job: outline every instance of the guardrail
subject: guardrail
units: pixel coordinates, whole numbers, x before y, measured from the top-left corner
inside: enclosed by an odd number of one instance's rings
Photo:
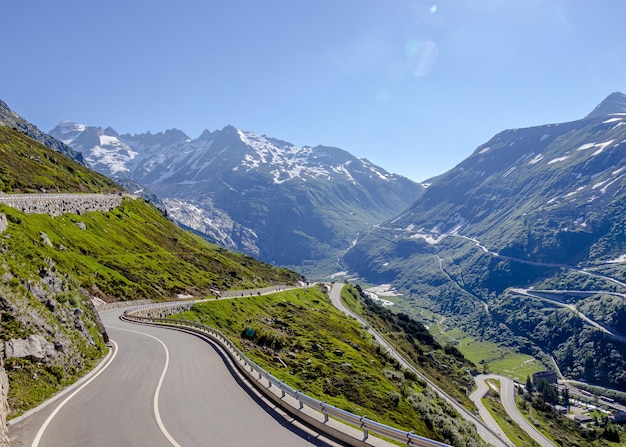
[[[141,311],[158,308],[180,307],[181,303],[163,303],[143,306],[139,308],[128,310],[123,313],[122,319],[133,322],[152,324],[168,327],[177,327],[206,336],[224,348],[227,354],[241,373],[246,377],[267,397],[291,415],[323,432],[342,441],[354,446],[364,446],[371,432],[402,443],[409,446],[438,447],[451,447],[447,444],[426,438],[413,433],[394,428],[338,408],[309,396],[291,387],[275,377],[251,360],[221,332],[206,325],[190,321],[173,319],[148,317],[137,315]],[[363,439],[356,438],[328,424],[330,417],[361,429],[363,434]],[[305,405],[323,415],[323,422],[306,414],[303,410]],[[298,401],[299,408],[294,407],[285,401],[286,395]],[[279,395],[269,390],[274,386],[281,394]],[[261,382],[262,378],[268,382],[267,387]]]

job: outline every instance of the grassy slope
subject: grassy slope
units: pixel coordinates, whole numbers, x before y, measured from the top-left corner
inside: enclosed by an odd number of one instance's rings
[[[108,301],[136,299],[170,299],[181,293],[199,295],[211,293],[211,289],[250,288],[295,282],[302,278],[298,274],[261,263],[247,256],[226,251],[180,229],[155,208],[141,200],[124,199],[123,204],[111,212],[56,216],[25,214],[8,206],[0,205],[0,213],[6,215],[9,227],[0,235],[0,342],[39,335],[55,346],[55,355],[39,361],[14,358],[4,360],[10,383],[9,399],[12,416],[17,416],[74,381],[90,369],[107,352],[89,298],[98,296]],[[111,193],[121,191],[115,183],[12,129],[0,125],[0,191],[18,193],[49,191],[72,193],[76,192]]]
[[[59,192],[106,193],[118,192],[123,190],[111,180],[90,170],[84,166],[8,127],[0,125],[0,191],[5,192],[19,193],[40,192],[44,190]]]
[[[216,287],[221,289],[262,287],[277,283],[292,283],[300,278],[298,274],[261,263],[247,256],[227,251],[179,228],[163,216],[160,211],[141,200],[125,199],[121,206],[108,213],[87,213],[81,216],[69,214],[55,218],[44,215],[27,215],[7,206],[0,206],[0,211],[6,214],[9,221],[8,238],[3,239],[8,251],[5,259],[13,272],[24,278],[46,265],[46,259],[52,260],[57,269],[74,277],[82,287],[107,300],[150,299],[168,299],[179,293],[199,295],[210,293],[210,289]],[[53,246],[49,247],[42,242],[41,232],[46,233]],[[84,223],[86,230],[80,229],[78,223]]]
[[[353,320],[345,317],[332,306],[327,296],[315,287],[307,290],[290,291],[265,297],[245,298],[234,300],[214,300],[195,306],[191,311],[174,317],[198,321],[219,329],[246,351],[251,358],[293,387],[336,406],[400,428],[458,445],[479,445],[474,431],[445,404],[436,397],[432,390],[410,373],[402,371],[397,363]],[[247,327],[254,331],[254,336],[248,338],[244,334]]]
[[[82,215],[66,215],[55,218],[45,215],[29,215],[0,204],[0,213],[7,215],[9,227],[0,237],[0,274],[5,278],[1,286],[0,315],[2,322],[0,342],[46,332],[38,321],[43,321],[54,333],[45,335],[49,342],[56,343],[61,336],[70,339],[74,359],[80,359],[75,365],[68,365],[69,358],[43,364],[22,359],[6,359],[5,364],[11,385],[9,397],[13,416],[37,404],[85,373],[106,351],[85,294],[100,297],[108,301],[136,299],[170,299],[181,293],[198,296],[210,294],[211,288],[227,289],[261,287],[278,283],[292,283],[301,277],[285,269],[278,269],[259,262],[247,256],[226,251],[182,230],[168,220],[156,209],[142,200],[125,199],[121,207],[106,213],[93,212]],[[50,270],[62,280],[62,290],[47,293],[57,303],[55,313],[31,292],[32,284],[38,284],[41,273]],[[93,342],[88,343],[73,328],[73,311],[81,308],[83,324],[91,330]],[[41,233],[47,234],[53,246],[45,245]],[[34,313],[38,315],[37,322],[28,316]],[[82,230],[76,223],[85,223],[86,229]]]
[[[468,409],[472,410],[475,408],[467,396],[474,386],[474,380],[468,372],[476,367],[468,361],[452,346],[443,347],[435,340],[427,329],[420,323],[406,318],[406,314],[397,314],[374,303],[369,299],[363,299],[356,288],[349,286],[342,291],[342,296],[346,305],[363,317],[400,352],[420,370],[449,394]]]

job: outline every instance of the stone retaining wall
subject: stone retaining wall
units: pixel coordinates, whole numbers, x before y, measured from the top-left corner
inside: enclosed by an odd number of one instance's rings
[[[16,208],[25,213],[32,214],[47,214],[54,217],[69,213],[78,214],[95,211],[109,211],[121,204],[123,197],[118,195],[96,194],[4,194],[0,193],[0,203]]]
[[[123,301],[107,303],[93,303],[98,312],[103,311],[122,308],[126,307],[146,305],[154,302],[151,300],[137,300],[135,301]]]
[[[171,315],[181,313],[190,310],[193,304],[191,303],[181,303],[180,305],[163,307],[155,307],[136,310],[138,311],[133,311],[133,314],[143,317],[154,318],[165,318]]]

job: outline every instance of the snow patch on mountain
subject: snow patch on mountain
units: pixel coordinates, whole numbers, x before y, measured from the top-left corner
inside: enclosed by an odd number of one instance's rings
[[[621,263],[625,263],[626,261],[626,254],[624,254],[614,259],[606,261],[606,263],[614,264]]]
[[[516,167],[514,166],[510,168],[502,175],[501,179],[505,179],[507,177],[516,170]]]
[[[115,176],[120,175],[120,173],[126,173],[131,172],[127,164],[137,156],[137,152],[134,151],[129,147],[121,142],[117,138],[104,135],[99,136],[100,144],[93,147],[87,153],[83,152],[86,161],[92,166],[99,165],[107,165],[110,175]]]
[[[609,140],[609,141],[602,143],[589,143],[581,145],[576,151],[582,151],[594,148],[599,148],[591,155],[594,156],[598,155],[601,153],[608,147],[613,144],[615,140]]]
[[[433,234],[427,233],[416,233],[412,235],[411,234],[410,239],[422,239],[427,243],[431,245],[436,245],[449,235],[445,234],[442,234],[435,236]]]
[[[346,165],[341,165],[333,167],[332,170],[337,173],[345,175],[346,179],[354,184],[357,184],[356,180],[353,177],[346,167],[350,162],[347,162]]]
[[[200,204],[189,201],[170,199],[162,199],[166,207],[169,217],[183,225],[210,237],[223,247],[235,250],[242,250],[254,256],[259,256],[259,250],[257,246],[258,237],[252,229],[244,227],[236,222],[224,211],[214,207],[210,199],[204,199]]]
[[[601,193],[605,194],[610,186],[611,186],[616,182],[621,179],[624,175],[623,174],[613,179],[614,180],[608,179],[593,185],[591,189],[596,189],[602,187],[600,190]]]
[[[578,188],[574,191],[572,191],[564,195],[565,198],[573,197],[581,192],[585,189],[585,186],[583,186]]]
[[[63,121],[55,128],[59,130],[59,133],[63,135],[62,137],[55,137],[64,143],[69,145],[77,135],[81,133],[86,130],[87,126],[77,123],[70,121]]]
[[[549,161],[548,164],[552,164],[560,162],[568,159],[569,157],[569,155],[565,155],[561,157],[558,157]]]

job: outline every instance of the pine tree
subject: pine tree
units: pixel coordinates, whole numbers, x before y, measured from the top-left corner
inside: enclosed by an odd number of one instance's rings
[[[526,390],[530,393],[534,392],[533,391],[533,387],[532,382],[530,376],[527,376],[526,381]]]
[[[562,399],[562,405],[568,407],[570,406],[570,396],[569,389],[567,386],[563,389],[561,397]]]
[[[615,442],[618,443],[620,442],[620,438],[618,429],[613,424],[609,423],[608,423],[605,428],[602,434],[603,438],[611,442]]]

